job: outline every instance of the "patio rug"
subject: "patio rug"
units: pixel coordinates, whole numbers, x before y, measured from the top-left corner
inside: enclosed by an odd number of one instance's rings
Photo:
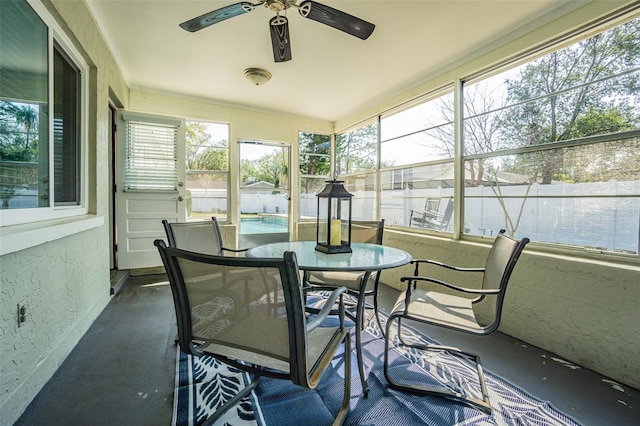
[[[548,403],[533,397],[504,379],[485,370],[485,377],[493,412],[488,415],[475,408],[450,400],[434,396],[419,396],[388,388],[383,372],[384,340],[374,319],[363,333],[363,350],[370,389],[368,399],[362,394],[355,353],[352,354],[351,391],[350,411],[344,425],[571,425],[579,425],[575,420],[560,412]],[[262,378],[259,385],[249,396],[222,416],[215,424],[234,426],[254,425],[283,426],[326,426],[331,424],[342,402],[343,388],[343,365],[338,355],[315,390],[308,390],[284,380]],[[197,425],[241,387],[250,382],[247,375],[210,357],[197,358],[184,354],[178,349],[173,425]],[[425,355],[419,352],[396,346],[392,351],[389,368],[404,378],[419,379],[431,385],[462,383],[465,390],[480,397],[480,390],[473,366],[447,353]],[[438,343],[405,325],[407,339],[433,343]]]

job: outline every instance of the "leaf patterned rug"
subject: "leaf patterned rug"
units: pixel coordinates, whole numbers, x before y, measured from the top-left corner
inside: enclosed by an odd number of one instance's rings
[[[370,325],[363,333],[363,348],[370,389],[367,399],[362,395],[355,354],[352,354],[351,407],[344,425],[579,425],[576,421],[557,410],[547,402],[538,399],[491,372],[484,372],[493,412],[488,415],[472,407],[439,397],[413,395],[388,388],[383,372],[384,340],[374,320]],[[230,409],[216,424],[234,426],[253,425],[284,426],[288,425],[325,426],[330,425],[341,404],[343,385],[343,366],[339,357],[337,357],[315,390],[305,389],[283,380],[262,378],[257,388],[237,406]],[[178,350],[173,425],[197,425],[250,380],[247,375],[210,357],[194,358]],[[395,346],[390,357],[390,369],[408,378],[424,381],[432,385],[450,386],[455,383],[476,396],[480,395],[472,364],[465,365],[459,358],[443,353],[425,355],[421,352]],[[407,339],[431,343],[438,343],[406,326]]]

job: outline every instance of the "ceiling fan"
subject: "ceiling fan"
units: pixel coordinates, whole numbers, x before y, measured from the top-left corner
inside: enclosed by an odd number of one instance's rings
[[[257,3],[241,2],[226,6],[181,23],[180,27],[189,32],[195,32],[227,19],[253,11],[257,7],[262,5],[277,14],[269,22],[274,58],[275,62],[283,62],[291,60],[291,48],[287,18],[279,14],[292,7],[297,8],[301,16],[332,27],[364,40],[370,36],[374,29],[375,25],[354,16],[333,8],[311,0],[306,0],[297,5],[297,0],[262,0]]]

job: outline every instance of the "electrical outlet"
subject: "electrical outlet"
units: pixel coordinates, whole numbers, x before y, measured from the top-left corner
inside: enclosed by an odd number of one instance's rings
[[[23,300],[17,304],[17,322],[19,327],[23,325],[22,324],[26,322],[27,308],[26,300]]]

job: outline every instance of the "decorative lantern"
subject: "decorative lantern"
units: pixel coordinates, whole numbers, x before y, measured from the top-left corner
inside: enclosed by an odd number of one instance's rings
[[[316,250],[327,254],[342,253],[351,253],[351,249],[352,201],[353,195],[346,191],[343,185],[343,182],[335,179],[328,181],[325,187],[317,196],[318,201]]]

